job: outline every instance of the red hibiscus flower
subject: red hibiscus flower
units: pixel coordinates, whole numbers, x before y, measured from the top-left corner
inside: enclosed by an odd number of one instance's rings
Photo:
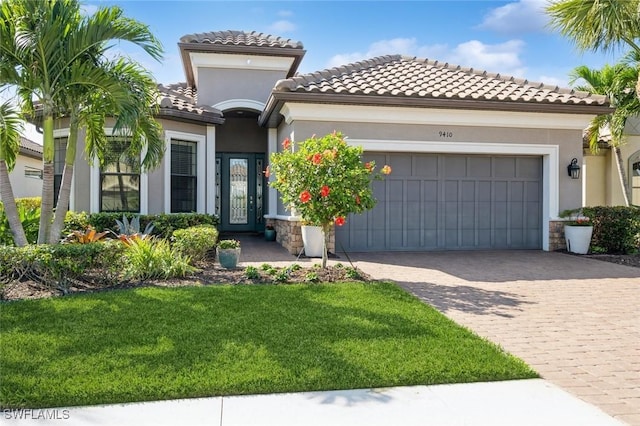
[[[299,198],[302,203],[307,203],[311,198],[311,193],[307,190],[306,190],[301,193]]]
[[[264,171],[264,173],[265,177],[269,178],[270,176],[270,168],[268,165]]]
[[[338,226],[343,226],[345,222],[345,218],[341,216],[335,218],[335,224]]]
[[[322,197],[326,197],[328,196],[330,192],[330,188],[326,185],[325,185],[321,188],[321,192],[320,193]]]
[[[312,160],[313,164],[317,165],[321,164],[323,158],[322,154],[317,153],[313,155]]]
[[[392,172],[392,168],[388,165],[386,165],[381,169],[381,173],[387,175],[388,175]]]
[[[291,146],[291,142],[289,138],[287,138],[283,141],[282,145],[284,149],[284,150],[288,150],[290,147]]]
[[[366,162],[364,166],[370,173],[373,169],[373,165],[370,162]]]

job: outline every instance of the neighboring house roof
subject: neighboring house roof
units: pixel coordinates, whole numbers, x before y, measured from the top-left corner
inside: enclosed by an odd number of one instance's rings
[[[20,139],[20,151],[19,149],[20,154],[37,159],[42,159],[43,153],[43,149],[41,145],[21,136]]]
[[[306,51],[301,42],[254,31],[248,32],[232,30],[201,33],[184,35],[178,44],[181,53],[187,81],[190,86],[196,86],[190,59],[189,52],[211,52],[222,53],[293,57],[293,62],[286,77],[293,77]]]
[[[389,55],[282,80],[277,83],[268,101],[260,122],[274,124],[279,120],[274,115],[285,101],[358,104],[365,105],[403,106],[441,108],[456,108],[511,111],[573,113],[607,113],[611,111],[607,97],[542,84],[458,66],[436,61],[398,55]]]
[[[160,93],[160,97],[158,101],[159,109],[158,117],[201,124],[223,124],[222,112],[215,108],[205,105],[197,105],[197,92],[185,83],[179,83],[166,86],[159,84],[158,89]]]

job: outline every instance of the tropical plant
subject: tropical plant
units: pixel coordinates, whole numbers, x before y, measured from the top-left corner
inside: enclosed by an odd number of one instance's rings
[[[636,41],[640,36],[640,0],[561,0],[552,2],[545,8],[550,18],[550,26],[574,42],[580,50],[607,51],[618,49],[626,45],[640,55],[640,47]],[[640,94],[640,90],[636,90],[636,95]],[[636,80],[639,85],[640,80]]]
[[[631,190],[626,176],[624,162],[619,148],[625,142],[624,133],[626,122],[629,117],[637,115],[640,110],[640,101],[635,93],[635,85],[638,78],[638,62],[634,59],[638,56],[631,53],[621,62],[614,66],[606,65],[600,70],[589,68],[585,66],[579,66],[570,73],[570,83],[574,84],[580,80],[587,84],[577,85],[575,89],[608,96],[611,103],[616,109],[611,113],[594,117],[587,130],[587,136],[589,140],[590,150],[594,153],[599,152],[599,144],[602,135],[608,133],[611,137],[608,143],[616,159],[616,166],[620,183],[623,189],[624,201],[628,207],[631,196]]]
[[[294,214],[300,215],[304,223],[321,226],[325,237],[322,264],[322,268],[326,267],[327,259],[327,241],[332,225],[343,226],[349,213],[361,213],[374,207],[376,202],[373,196],[371,185],[372,179],[382,179],[381,174],[391,174],[391,168],[386,164],[379,173],[374,172],[376,166],[373,161],[362,163],[362,147],[351,146],[347,144],[343,135],[337,131],[319,138],[313,137],[295,145],[295,150],[293,144],[288,138],[283,143],[283,151],[271,154],[270,165],[265,174],[274,174],[276,179],[269,184],[279,191],[283,202]]]
[[[22,128],[22,122],[19,114],[8,101],[0,104],[0,198],[3,203],[3,207],[12,237],[16,246],[25,246],[28,242],[24,230],[21,224],[14,195],[9,178],[9,171],[13,169],[19,151],[20,137],[20,132]],[[0,73],[4,72],[4,66],[0,63]]]
[[[17,203],[17,207],[18,219],[21,225],[20,227],[23,231],[28,244],[32,244],[36,242],[38,234],[38,226],[40,215],[40,207],[32,207],[27,204]],[[2,205],[0,205],[0,244],[9,245],[15,242],[8,216],[3,210]]]
[[[152,279],[162,279],[183,277],[190,273],[194,272],[196,269],[190,266],[190,259],[171,248],[168,241],[156,238],[150,238],[146,239],[132,239],[123,254],[125,259],[125,277],[129,279],[143,280]]]
[[[1,88],[13,84],[21,98],[23,111],[40,118],[43,130],[43,188],[38,243],[59,239],[60,222],[57,236],[50,232],[53,214],[54,173],[53,169],[54,149],[53,127],[55,119],[64,115],[78,118],[69,124],[75,127],[70,130],[67,163],[72,162],[71,153],[75,148],[77,128],[80,124],[79,111],[70,110],[68,101],[81,108],[96,100],[91,95],[104,96],[114,105],[136,105],[135,99],[146,103],[146,98],[138,93],[127,93],[115,77],[114,73],[109,72],[105,55],[113,40],[129,41],[141,47],[154,58],[161,58],[161,45],[149,31],[148,27],[123,16],[121,8],[115,7],[103,7],[91,16],[81,16],[79,0],[55,0],[34,2],[30,0],[5,0],[0,5],[0,61],[2,68]],[[70,184],[72,170],[62,180]],[[69,201],[62,196],[61,206]],[[38,107],[37,114],[34,108],[34,97]]]
[[[131,245],[133,241],[149,239],[153,230],[154,226],[152,223],[148,223],[143,231],[141,231],[140,220],[140,216],[136,215],[129,221],[124,213],[121,221],[116,218],[116,225],[118,229],[117,233],[112,231],[117,237],[127,245]]]
[[[64,240],[64,242],[70,243],[87,244],[97,242],[104,238],[108,235],[109,231],[98,232],[91,227],[86,228],[88,229],[82,230],[75,230],[70,233]]]

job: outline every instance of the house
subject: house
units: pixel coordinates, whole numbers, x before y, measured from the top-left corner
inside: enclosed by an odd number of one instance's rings
[[[566,169],[573,158],[583,160],[582,133],[594,116],[611,111],[606,98],[429,60],[400,56],[384,56],[304,75],[296,73],[306,51],[300,42],[255,32],[223,31],[183,36],[178,43],[187,82],[161,86],[158,118],[164,129],[167,150],[161,167],[141,175],[123,161],[101,169],[84,161],[79,150],[70,208],[89,212],[126,210],[144,213],[200,212],[220,215],[222,232],[261,232],[268,221],[278,229],[278,241],[294,254],[301,248],[299,221],[285,209],[263,173],[272,152],[278,151],[285,137],[296,141],[338,130],[348,136],[349,143],[363,146],[366,159],[393,166],[393,174],[373,185],[378,205],[366,214],[352,217],[334,233],[336,249],[353,251],[463,249],[558,249],[560,242],[558,211],[583,205],[583,179],[571,179]],[[68,129],[56,129],[56,155],[63,157]]]
[[[618,158],[609,146],[610,135],[601,135],[599,143],[600,148],[599,152],[594,154],[590,150],[587,142],[585,142],[584,149],[583,168],[585,172],[583,195],[584,194],[583,206],[597,206],[608,205],[612,206],[625,205],[623,184],[620,179],[619,167],[623,170],[624,176],[631,190],[630,204],[640,205],[640,117],[628,118],[625,128],[625,141],[620,147],[621,164],[618,166]]]
[[[15,165],[13,169],[9,174],[9,179],[11,183],[12,189],[16,198],[37,197],[41,195],[42,187],[42,157],[43,153],[41,145],[21,136],[19,150]]]

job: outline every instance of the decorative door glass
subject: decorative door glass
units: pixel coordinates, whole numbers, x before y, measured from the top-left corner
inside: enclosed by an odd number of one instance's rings
[[[229,224],[248,224],[248,160],[240,158],[230,158],[229,164],[230,200]]]

